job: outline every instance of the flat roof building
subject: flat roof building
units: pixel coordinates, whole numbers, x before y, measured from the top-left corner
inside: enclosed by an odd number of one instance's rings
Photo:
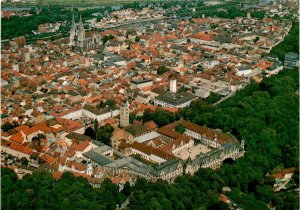
[[[291,52],[289,52],[285,54],[284,68],[287,69],[292,69],[296,67],[299,67],[299,55],[295,53]]]
[[[153,85],[153,80],[147,78],[143,78],[145,79],[133,80],[132,79],[131,84],[130,88],[132,89],[141,88],[148,87]]]
[[[154,105],[157,106],[168,107],[172,107],[181,108],[188,107],[193,100],[197,99],[197,97],[192,94],[188,93],[181,93],[167,92],[167,93],[157,96],[154,100]]]

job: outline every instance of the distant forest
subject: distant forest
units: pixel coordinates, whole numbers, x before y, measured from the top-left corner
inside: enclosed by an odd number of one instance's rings
[[[50,7],[43,7],[40,13],[36,14],[35,8],[32,8],[29,12],[33,15],[24,17],[14,16],[9,17],[11,18],[2,18],[1,35],[3,39],[8,39],[20,36],[25,36],[29,39],[35,37],[39,38],[43,38],[43,36],[48,36],[54,33],[39,35],[41,36],[36,36],[31,32],[34,30],[38,30],[38,25],[46,23],[54,23],[58,21],[63,21],[67,20],[69,23],[66,27],[61,26],[59,32],[64,33],[69,33],[70,26],[70,21],[72,20],[72,16],[73,12],[71,9],[67,10],[60,6],[52,6]],[[105,8],[91,9],[79,12],[82,16],[83,20],[94,17],[96,17],[91,14],[99,12],[104,14],[104,11],[111,11],[111,7],[103,7]],[[78,9],[75,9],[74,13],[78,15]],[[77,20],[78,23],[79,17],[75,17]],[[98,17],[99,20],[102,17]]]

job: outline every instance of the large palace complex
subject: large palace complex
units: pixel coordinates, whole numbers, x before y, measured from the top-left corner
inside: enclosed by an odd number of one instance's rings
[[[163,179],[172,182],[176,177],[186,173],[193,174],[200,168],[211,168],[215,169],[221,166],[224,160],[230,158],[234,160],[244,155],[244,140],[240,143],[233,137],[216,130],[206,128],[185,120],[180,120],[162,127],[158,129],[153,121],[140,125],[136,128],[132,125],[123,129],[116,129],[113,134],[112,139],[113,148],[122,154],[123,158],[116,160],[102,166],[106,170],[110,171],[117,174],[121,172],[126,172],[133,180],[138,177],[142,177],[151,180]],[[184,132],[182,133],[176,131],[177,126],[184,128]],[[142,161],[137,160],[137,155]],[[94,165],[102,165],[94,162]]]

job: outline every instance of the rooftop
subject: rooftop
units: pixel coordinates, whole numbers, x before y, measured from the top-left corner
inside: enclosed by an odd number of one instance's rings
[[[117,110],[115,109],[107,108],[99,109],[96,107],[91,105],[85,104],[87,105],[84,105],[83,109],[84,109],[96,115],[100,115],[105,113],[110,112],[114,110]]]
[[[90,137],[82,134],[74,133],[76,132],[72,132],[65,136],[66,138],[73,139],[81,141],[85,141],[86,140],[90,141],[94,140]]]
[[[170,91],[168,92],[160,95],[156,97],[156,101],[157,100],[163,101],[169,103],[173,105],[180,105],[193,100],[197,98],[197,97],[192,94],[188,93],[178,93],[170,92]]]
[[[109,164],[113,162],[113,161],[109,159],[104,155],[103,155],[99,152],[103,150],[100,149],[100,151],[95,150],[97,151],[92,150],[85,153],[83,153],[83,156],[89,159],[90,159],[98,164],[103,166]]]
[[[160,136],[160,134],[155,131],[151,131],[153,132],[147,133],[145,134],[135,138],[135,142],[136,141],[140,143],[142,143],[148,141],[152,139],[154,139]]]
[[[130,81],[132,82],[130,83],[139,84],[140,84],[153,81],[153,80],[146,78],[143,79],[135,80]]]

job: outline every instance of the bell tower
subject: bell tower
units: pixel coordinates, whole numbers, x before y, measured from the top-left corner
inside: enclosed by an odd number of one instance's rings
[[[125,127],[129,126],[129,104],[126,98],[122,103],[120,109],[120,125],[121,127]]]

